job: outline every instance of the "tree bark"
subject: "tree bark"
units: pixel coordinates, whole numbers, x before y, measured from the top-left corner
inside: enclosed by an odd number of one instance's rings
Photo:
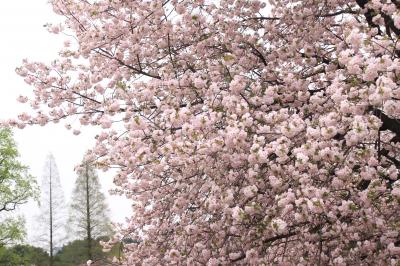
[[[53,255],[53,225],[52,200],[52,174],[51,163],[50,161],[49,172],[49,197],[50,197],[49,201],[49,205],[50,211],[49,209],[50,215],[50,224],[49,228],[50,232],[50,266],[53,266],[53,260],[54,262]]]
[[[87,229],[86,227],[87,235],[87,250],[88,260],[92,260],[92,245],[91,226],[90,208],[89,185],[89,181],[88,166],[86,162],[86,170],[85,174],[86,180],[86,219]]]

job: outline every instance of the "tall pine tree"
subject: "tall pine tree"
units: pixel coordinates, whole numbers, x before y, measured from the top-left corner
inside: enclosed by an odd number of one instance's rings
[[[101,186],[94,166],[84,160],[82,164],[78,169],[78,177],[75,183],[75,187],[72,193],[72,197],[70,207],[69,225],[75,237],[87,240],[87,255],[88,259],[93,260],[93,240],[99,237],[113,234],[112,233],[111,222],[109,216],[109,211],[105,196],[101,191]]]
[[[60,181],[58,169],[53,155],[49,154],[46,159],[42,179],[41,190],[40,213],[37,219],[38,224],[37,237],[38,244],[49,251],[50,259],[50,266],[54,265],[54,257],[56,249],[62,246],[65,240],[65,223],[66,217],[64,196]]]

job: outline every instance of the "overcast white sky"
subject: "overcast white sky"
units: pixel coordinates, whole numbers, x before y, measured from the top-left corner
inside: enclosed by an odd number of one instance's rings
[[[14,118],[24,107],[15,100],[18,95],[25,94],[31,89],[15,72],[15,68],[19,66],[24,58],[48,62],[57,56],[57,52],[62,46],[63,36],[51,34],[42,26],[46,23],[60,21],[60,18],[53,13],[51,7],[46,0],[14,0],[10,1],[3,1],[0,11],[0,32],[1,36],[0,47],[0,119]],[[63,123],[51,124],[44,127],[28,127],[22,130],[14,129],[14,137],[18,144],[22,162],[30,167],[30,172],[40,180],[46,155],[52,151],[57,163],[63,188],[67,199],[69,199],[76,177],[73,169],[81,160],[85,151],[93,145],[94,130],[87,130],[83,127],[81,135],[75,136],[64,128]],[[124,222],[124,217],[129,216],[130,211],[129,202],[123,198],[111,197],[109,203],[112,213],[113,221]],[[99,172],[104,192],[112,187],[112,174]],[[25,211],[29,222],[32,213]]]

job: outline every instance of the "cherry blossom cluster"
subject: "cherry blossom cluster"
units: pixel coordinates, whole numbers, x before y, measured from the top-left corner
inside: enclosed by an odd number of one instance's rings
[[[57,59],[49,64],[25,60],[17,72],[33,89],[33,97],[20,96],[18,100],[31,106],[32,112],[22,114],[7,123],[22,128],[26,125],[66,121],[66,127],[76,135],[87,126],[98,126],[96,145],[88,156],[102,169],[119,168],[114,180],[116,192],[132,200],[133,215],[108,245],[126,238],[134,240],[124,246],[124,265],[398,265],[400,261],[400,153],[400,0],[361,0],[303,1],[283,0],[164,0],[142,1],[106,0],[87,1],[75,0],[51,0],[55,12],[65,17],[65,25],[48,25],[48,31],[57,34],[72,32],[74,37],[67,40]]]

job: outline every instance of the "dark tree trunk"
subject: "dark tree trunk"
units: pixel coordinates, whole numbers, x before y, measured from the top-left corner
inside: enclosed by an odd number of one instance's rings
[[[50,211],[49,209],[50,215],[50,227],[49,225],[50,235],[50,266],[53,266],[53,225],[52,200],[52,173],[51,164],[50,162],[49,173],[49,197],[50,197],[49,201],[49,205]]]
[[[92,243],[91,226],[90,207],[89,202],[90,204],[89,189],[89,181],[88,166],[86,162],[86,170],[85,174],[86,180],[86,221],[87,229],[86,227],[87,235],[87,251],[88,259],[91,260],[92,260]]]

